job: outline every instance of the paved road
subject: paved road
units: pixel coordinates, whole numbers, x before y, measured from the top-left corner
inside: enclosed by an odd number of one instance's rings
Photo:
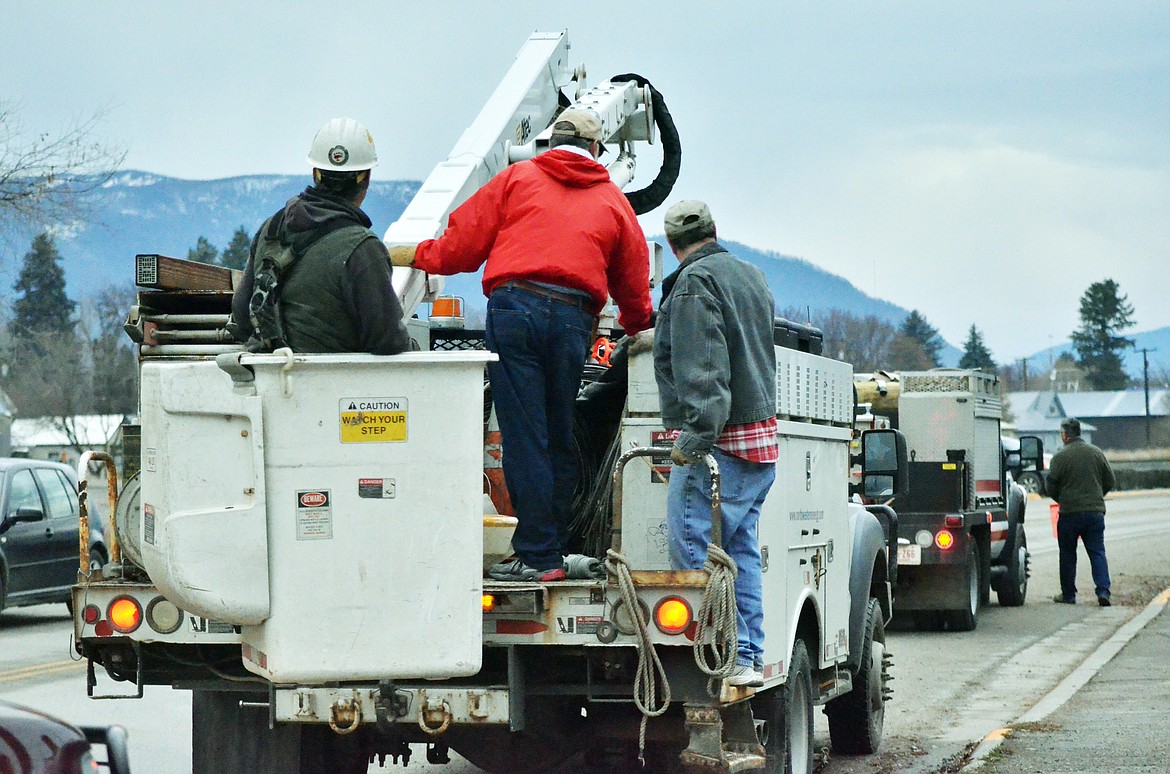
[[[896,623],[887,643],[894,656],[895,694],[887,709],[883,749],[879,754],[862,758],[834,757],[821,770],[827,774],[874,774],[897,771],[937,772],[992,730],[1008,724],[1033,705],[1170,582],[1170,517],[1170,493],[1121,494],[1108,500],[1106,542],[1113,580],[1114,608],[1098,608],[1091,592],[1088,564],[1082,550],[1078,566],[1082,605],[1055,605],[1050,599],[1058,592],[1057,549],[1048,518],[1049,499],[1032,499],[1028,505],[1027,533],[1033,559],[1027,603],[1023,608],[1002,608],[994,601],[982,609],[977,630],[968,633],[922,632]],[[827,724],[818,712],[818,747],[828,746]]]
[[[1110,500],[1106,542],[1113,573],[1115,606],[1104,610],[1095,605],[1059,606],[1049,602],[1057,590],[1056,547],[1048,521],[1048,500],[1030,501],[1028,535],[1034,558],[1028,601],[1023,608],[1001,608],[994,602],[982,610],[977,631],[967,633],[920,632],[896,627],[888,638],[895,660],[895,696],[887,711],[885,742],[881,754],[859,758],[833,757],[821,770],[827,774],[874,774],[898,771],[935,772],[993,729],[1005,725],[1028,709],[1139,609],[1155,593],[1170,584],[1170,518],[1170,492],[1119,495]],[[130,729],[132,762],[137,771],[153,774],[190,774],[190,705],[188,692],[148,687],[142,700],[93,701],[86,698],[84,665],[71,660],[69,645],[71,625],[63,604],[11,610],[0,614],[0,698],[41,708],[80,723],[119,723]],[[464,761],[446,767],[414,766],[409,770],[469,774],[480,771]],[[827,726],[818,712],[818,740],[827,747]],[[1088,583],[1088,566],[1082,555],[1081,584]],[[103,689],[123,688],[106,680]]]

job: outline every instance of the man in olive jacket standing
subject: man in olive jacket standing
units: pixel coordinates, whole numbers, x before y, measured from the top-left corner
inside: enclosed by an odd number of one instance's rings
[[[667,506],[668,543],[672,568],[679,570],[703,569],[712,535],[711,471],[700,459],[710,452],[717,462],[721,479],[722,547],[739,568],[735,583],[738,637],[737,664],[727,681],[736,686],[763,686],[763,646],[762,563],[756,528],[761,508],[774,480],[778,449],[775,394],[774,301],[762,271],[730,254],[716,240],[715,224],[706,204],[694,200],[675,203],[665,214],[664,231],[680,267],[664,281],[653,346],[655,370],[664,427],[678,433],[673,443]]]
[[[1117,487],[1115,476],[1102,451],[1081,438],[1080,420],[1069,418],[1061,422],[1061,438],[1065,445],[1052,457],[1047,484],[1047,493],[1061,506],[1058,524],[1059,568],[1061,592],[1053,598],[1058,603],[1075,604],[1076,598],[1077,539],[1082,539],[1089,560],[1099,606],[1110,606],[1110,580],[1104,542],[1105,495]]]

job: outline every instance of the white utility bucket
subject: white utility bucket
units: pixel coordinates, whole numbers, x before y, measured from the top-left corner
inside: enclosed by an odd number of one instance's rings
[[[147,362],[142,367],[142,545],[145,568],[163,593],[186,611],[241,627],[245,667],[277,683],[461,676],[477,673],[481,660],[483,393],[483,366],[495,356],[483,350],[381,357],[366,355],[221,354],[219,362]]]

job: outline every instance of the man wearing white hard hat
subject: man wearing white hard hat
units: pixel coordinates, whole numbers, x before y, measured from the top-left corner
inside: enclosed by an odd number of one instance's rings
[[[308,159],[313,168],[313,185],[293,198],[263,224],[253,239],[244,277],[233,298],[231,330],[250,351],[270,351],[286,346],[297,352],[365,352],[382,355],[397,354],[411,347],[401,305],[392,288],[388,249],[370,228],[371,220],[361,208],[377,158],[372,137],[364,125],[348,118],[334,118],[323,126],[313,140]]]

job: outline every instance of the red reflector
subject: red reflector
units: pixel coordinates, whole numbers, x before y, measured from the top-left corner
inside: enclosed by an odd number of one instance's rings
[[[107,637],[113,635],[113,629],[109,622],[104,620],[96,622],[94,629],[96,635],[100,637]]]
[[[949,514],[945,516],[944,522],[946,527],[951,528],[959,528],[963,527],[964,521],[964,517],[961,515]]]
[[[530,621],[505,619],[496,621],[496,634],[526,635],[540,633],[548,630],[548,626],[538,621]]]
[[[85,606],[82,613],[84,622],[91,625],[96,623],[100,618],[100,610],[96,605],[90,604]]]

